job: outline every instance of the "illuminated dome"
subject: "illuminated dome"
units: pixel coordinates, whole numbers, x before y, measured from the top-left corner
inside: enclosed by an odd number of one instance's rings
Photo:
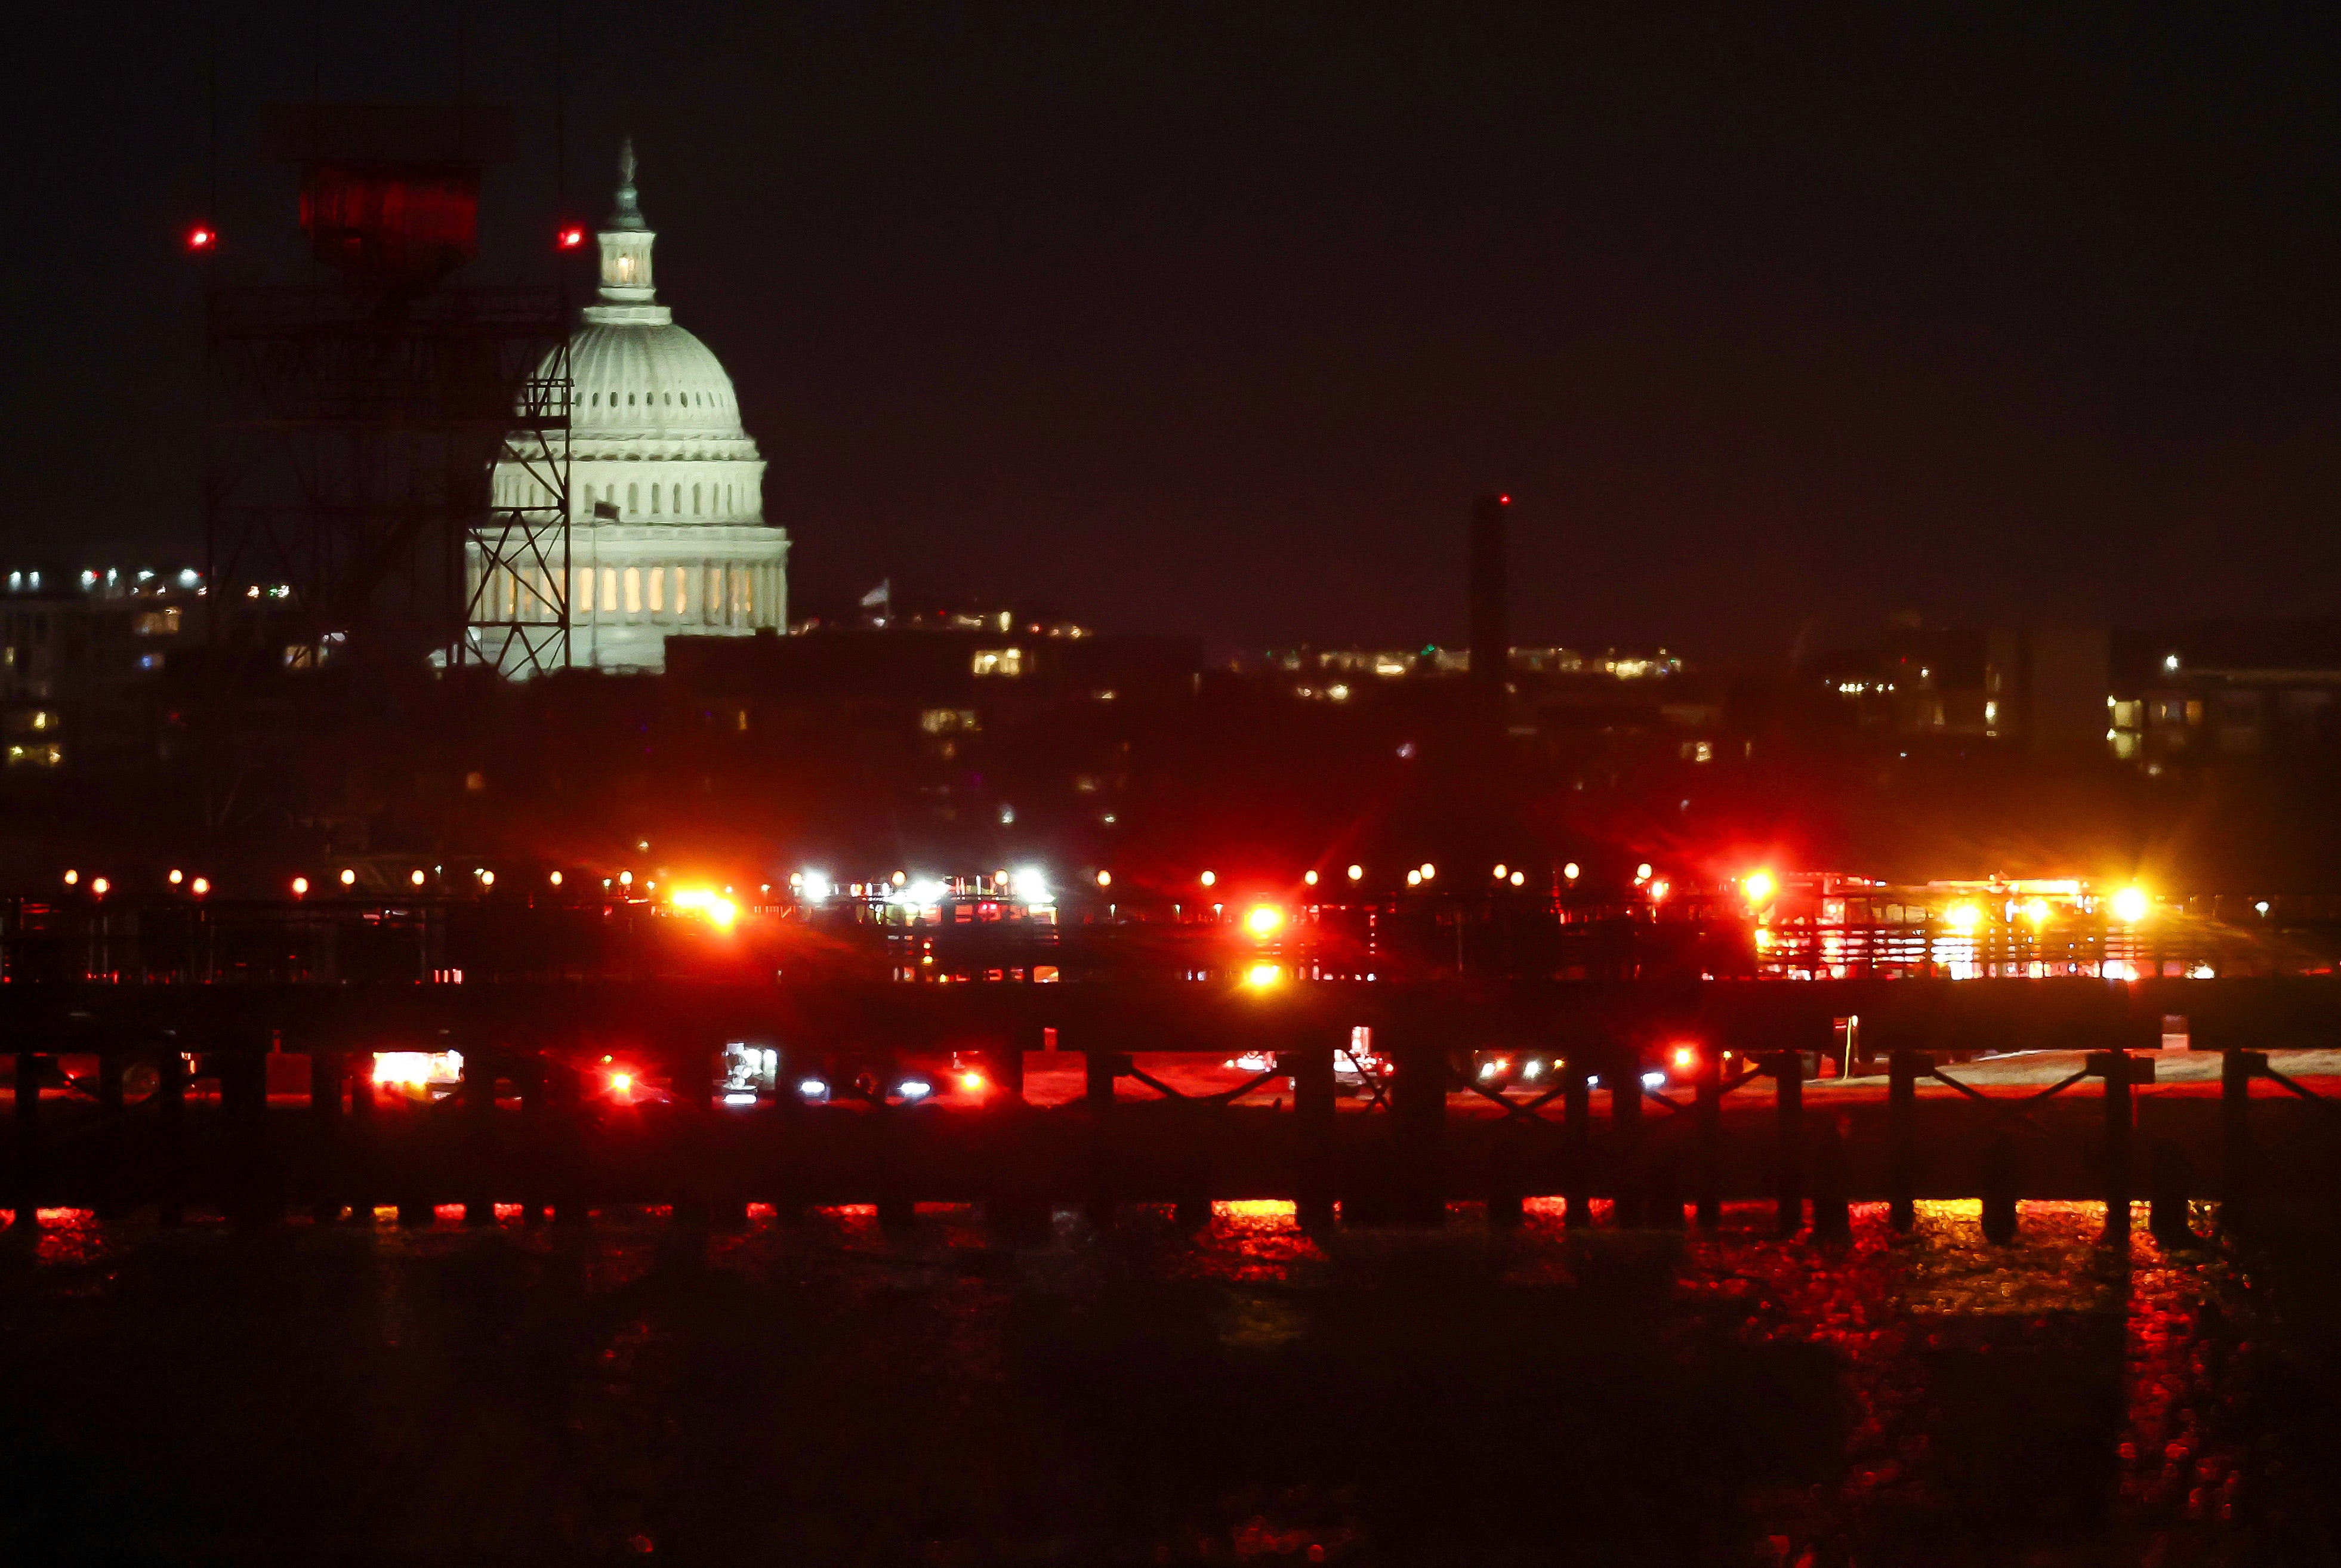
[[[786,625],[786,532],[763,521],[762,455],[742,425],[732,381],[713,353],[657,302],[652,268],[654,237],[639,210],[631,142],[622,151],[614,212],[600,233],[600,290],[570,342],[568,372],[574,389],[570,433],[570,662],[616,672],[662,671],[669,635],[742,635]],[[478,549],[472,551],[473,646],[515,678],[533,672],[525,644],[543,644],[542,627],[560,625],[549,581],[558,567],[502,566],[483,572]],[[513,437],[493,475],[497,509],[552,508],[543,442],[533,435]],[[560,379],[559,353],[540,367],[539,382]]]
[[[712,352],[691,332],[670,323],[658,324],[596,323],[581,328],[571,339],[571,371],[578,394],[572,426],[572,442],[617,438],[715,438],[746,442],[730,378]]]

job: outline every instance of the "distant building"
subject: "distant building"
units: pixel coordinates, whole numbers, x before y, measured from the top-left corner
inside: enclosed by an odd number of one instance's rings
[[[11,570],[0,598],[0,765],[9,776],[79,775],[156,760],[158,735],[156,700],[170,650],[188,630],[201,595],[201,579],[193,570],[158,571],[112,568],[63,572],[52,570]]]
[[[2167,631],[2125,636],[2107,710],[2108,742],[2115,755],[2156,773],[2170,767],[2228,760],[2341,756],[2341,620],[2205,621]]]
[[[2105,744],[2105,695],[2110,689],[2107,634],[2101,630],[2048,627],[2022,631],[2005,629],[1930,628],[1907,618],[1890,626],[1874,646],[1833,653],[1819,660],[1814,677],[1862,725],[1902,740],[1993,740],[2047,757],[2078,758],[2100,754]]]
[[[678,635],[667,643],[669,701],[743,756],[792,759],[800,768],[837,768],[841,752],[869,782],[864,794],[911,798],[924,823],[1007,827],[1079,819],[1093,829],[1118,825],[1132,728],[1162,723],[1165,706],[1190,704],[1196,694],[1202,657],[1200,638],[1101,635],[1067,621],[1041,621],[1001,610],[913,615],[738,640]]]

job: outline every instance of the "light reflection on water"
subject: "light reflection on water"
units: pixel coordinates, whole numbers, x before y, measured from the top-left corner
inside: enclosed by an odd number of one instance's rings
[[[1559,1202],[1535,1199],[1516,1231],[1490,1231],[1478,1205],[1457,1204],[1435,1231],[1354,1226],[1310,1236],[1287,1202],[1220,1202],[1190,1231],[1168,1206],[1127,1206],[1105,1236],[1064,1208],[1034,1246],[1001,1246],[969,1206],[921,1205],[910,1226],[889,1229],[870,1205],[783,1216],[762,1204],[690,1261],[665,1210],[607,1210],[588,1228],[524,1227],[515,1205],[476,1231],[445,1210],[426,1228],[294,1222],[256,1234],[212,1220],[175,1230],[45,1209],[35,1246],[0,1272],[0,1305],[28,1307],[36,1352],[86,1357],[98,1334],[158,1330],[253,1271],[254,1291],[297,1293],[334,1332],[312,1347],[361,1412],[406,1404],[421,1374],[441,1403],[390,1439],[423,1448],[550,1422],[533,1485],[555,1533],[563,1550],[631,1552],[712,1529],[693,1509],[760,1510],[760,1466],[819,1476],[876,1510],[890,1486],[912,1498],[938,1540],[1011,1540],[1045,1553],[1107,1543],[1159,1557],[1405,1553],[1385,1502],[1312,1460],[1287,1477],[1200,1471],[1136,1483],[1112,1467],[1167,1464],[1139,1427],[1178,1433],[1201,1411],[1243,1411],[1248,1390],[1323,1392],[1370,1380],[1419,1308],[1430,1343],[1401,1347],[1436,1365],[1457,1325],[1503,1324],[1512,1365],[1456,1376],[1456,1400],[1490,1400],[1496,1432],[1516,1438],[1518,1374],[1570,1420],[1572,1397],[1615,1334],[1622,1355],[1669,1359],[1700,1377],[1824,1375],[1828,1408],[1796,1405],[1797,1388],[1745,1414],[1751,1447],[1791,1418],[1823,1434],[1834,1455],[1816,1468],[1749,1466],[1722,1497],[1680,1503],[1736,1513],[1713,1532],[1731,1561],[1774,1561],[1903,1540],[1982,1510],[1997,1540],[2021,1544],[2110,1530],[2146,1553],[2213,1554],[2249,1514],[2269,1435],[2240,1393],[2260,1327],[2248,1277],[2216,1249],[2166,1254],[2138,1222],[2127,1252],[2101,1245],[2102,1205],[2027,1203],[2017,1246],[1984,1242],[1977,1203],[1921,1203],[1914,1235],[1892,1235],[1882,1206],[1857,1206],[1848,1242],[1779,1242],[1768,1205],[1730,1205],[1717,1234],[1629,1232],[1566,1229]],[[819,1516],[812,1526],[765,1518],[758,1543],[812,1561],[852,1556],[872,1512]],[[1105,1493],[1170,1487],[1179,1508],[1121,1513],[1028,1473],[1053,1465]],[[708,1494],[668,1448],[728,1447],[740,1491]],[[1355,1404],[1361,1453],[1404,1453],[1406,1434],[1372,1432],[1380,1393]],[[1459,1367],[1489,1351],[1464,1335],[1452,1353]],[[852,1470],[888,1453],[878,1479]],[[1680,1393],[1654,1374],[1652,1399]],[[503,1364],[533,1369],[509,1387]]]

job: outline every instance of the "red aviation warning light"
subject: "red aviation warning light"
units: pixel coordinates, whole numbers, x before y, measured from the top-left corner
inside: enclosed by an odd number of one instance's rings
[[[209,253],[215,249],[218,238],[217,231],[208,222],[199,222],[188,227],[184,237],[184,248],[191,253],[200,254]]]
[[[587,236],[583,226],[574,223],[563,225],[556,233],[556,247],[563,251],[571,251],[582,248]]]

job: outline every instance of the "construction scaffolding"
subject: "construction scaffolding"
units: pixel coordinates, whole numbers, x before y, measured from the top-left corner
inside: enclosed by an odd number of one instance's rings
[[[508,154],[509,115],[489,109],[320,105],[273,112],[271,136],[301,171],[300,219],[314,259],[337,276],[324,286],[214,286],[206,293],[206,344],[212,405],[207,443],[205,670],[206,818],[224,826],[256,770],[277,769],[329,729],[320,711],[364,706],[351,686],[472,665],[532,672],[567,665],[572,307],[562,287],[449,287],[443,280],[475,254],[480,167]],[[498,496],[493,479],[501,459],[528,481]]]

